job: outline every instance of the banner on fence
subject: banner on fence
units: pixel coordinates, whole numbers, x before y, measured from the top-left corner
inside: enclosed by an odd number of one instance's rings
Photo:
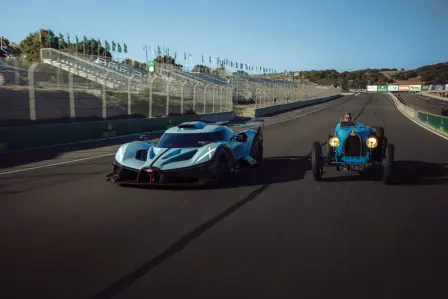
[[[409,90],[415,92],[420,91],[422,90],[421,85],[410,85],[409,88]]]
[[[446,89],[446,84],[432,84],[429,89],[429,91],[441,91],[446,90],[445,87]]]
[[[409,91],[409,85],[399,85],[399,91]]]
[[[387,92],[388,90],[388,85],[378,85],[377,87],[377,91],[380,92]]]
[[[367,86],[367,91],[370,92],[376,92],[377,90],[377,86],[375,85],[371,86]]]
[[[399,91],[399,86],[397,85],[388,85],[388,91],[390,92],[394,92]]]

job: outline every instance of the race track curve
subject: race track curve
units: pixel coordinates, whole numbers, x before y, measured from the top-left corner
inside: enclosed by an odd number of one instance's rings
[[[265,130],[265,160],[263,164],[240,175],[234,184],[214,190],[153,190],[119,187],[106,183],[103,176],[110,171],[111,156],[102,158],[0,176],[0,237],[2,241],[0,252],[1,298],[300,298],[437,298],[445,292],[446,272],[448,264],[448,142],[413,123],[398,112],[388,95],[374,94],[344,97],[339,105],[289,121],[267,126]],[[389,186],[357,175],[350,177],[330,169],[324,176],[326,181],[316,182],[311,177],[308,156],[313,140],[323,141],[346,110],[368,125],[383,125],[389,139],[396,147],[396,182]]]

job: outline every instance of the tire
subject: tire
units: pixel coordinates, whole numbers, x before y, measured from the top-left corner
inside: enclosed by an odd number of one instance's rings
[[[314,177],[316,181],[321,181],[322,179],[323,167],[320,142],[319,144],[317,141],[313,143],[312,148],[311,156],[312,172]]]
[[[228,161],[224,152],[222,152],[218,160],[218,172],[215,178],[214,182],[215,186],[229,181],[231,174],[230,167],[229,169]]]
[[[374,126],[376,135],[380,140],[383,140],[385,136],[384,128],[380,126],[376,126],[375,128]]]
[[[385,157],[386,156],[386,152],[388,144],[388,140],[387,137],[384,137],[384,138],[381,145],[382,146],[381,148],[381,152],[382,156],[381,159]]]
[[[382,179],[383,183],[388,184],[390,184],[392,180],[393,166],[395,149],[393,144],[388,144],[387,147],[386,152],[385,161]]]
[[[255,165],[259,165],[262,162],[264,158],[264,154],[263,147],[262,143],[259,143],[257,146],[256,158],[257,164]]]

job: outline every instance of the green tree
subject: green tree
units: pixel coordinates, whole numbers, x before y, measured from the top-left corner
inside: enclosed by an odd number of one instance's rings
[[[19,47],[21,51],[26,57],[27,61],[32,62],[39,62],[40,58],[41,40],[45,43],[49,43],[48,37],[46,36],[42,36],[42,40],[39,32],[34,32],[36,33],[30,33],[25,39],[20,42]]]
[[[223,76],[225,73],[225,69],[226,71],[225,67],[218,67],[220,68],[216,68],[212,73],[217,75],[219,76]]]
[[[75,43],[68,44],[64,39],[60,39],[52,30],[46,29],[41,29],[40,31],[29,34],[25,39],[21,41],[19,46],[21,51],[27,58],[29,62],[40,62],[40,48],[51,48],[60,50],[65,52],[72,53],[76,52],[76,48],[78,53],[84,53],[88,55],[98,55],[98,47],[99,49],[99,55],[103,57],[112,57],[111,53],[103,47],[100,47],[97,40],[93,40],[87,41],[87,46],[82,42],[78,45]]]
[[[176,63],[176,60],[172,57],[168,55],[163,55],[165,56],[159,55],[155,58],[156,63],[161,64],[171,65],[175,67],[177,69],[181,69],[184,67],[181,65]]]
[[[210,74],[210,68],[204,65],[195,65],[192,71],[192,72],[196,72]]]

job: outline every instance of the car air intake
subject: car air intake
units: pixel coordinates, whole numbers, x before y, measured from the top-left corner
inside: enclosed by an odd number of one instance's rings
[[[136,153],[135,159],[142,161],[146,161],[147,160],[148,150],[138,150]]]
[[[353,135],[349,134],[345,140],[344,145],[344,155],[347,156],[361,156],[363,151],[362,140],[359,135]]]

